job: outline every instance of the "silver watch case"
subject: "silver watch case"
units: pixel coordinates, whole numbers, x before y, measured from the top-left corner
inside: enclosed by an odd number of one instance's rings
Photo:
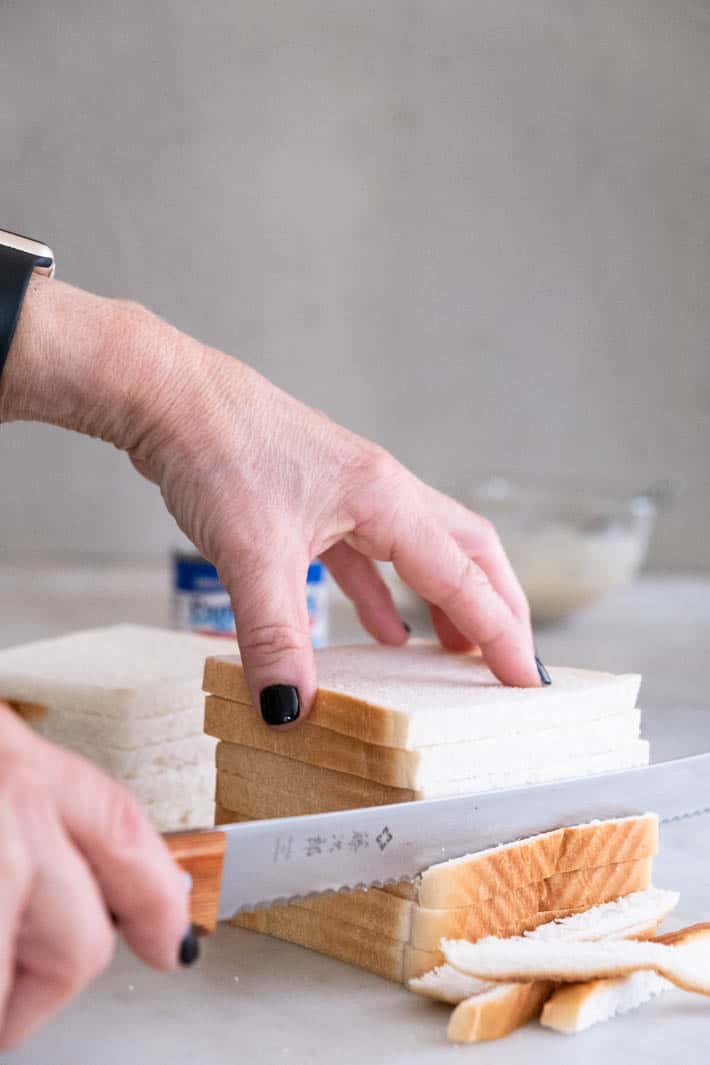
[[[0,229],[0,246],[5,246],[37,256],[38,260],[35,265],[33,272],[50,277],[55,275],[55,261],[53,252],[47,245],[28,237]]]

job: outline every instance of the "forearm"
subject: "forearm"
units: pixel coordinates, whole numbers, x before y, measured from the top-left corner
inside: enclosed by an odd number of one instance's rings
[[[178,333],[157,320],[137,306],[93,295],[55,280],[35,277],[30,283],[0,385],[0,421],[32,420],[49,423],[101,438],[127,450],[134,448],[151,424],[165,397],[165,387],[178,356]]]

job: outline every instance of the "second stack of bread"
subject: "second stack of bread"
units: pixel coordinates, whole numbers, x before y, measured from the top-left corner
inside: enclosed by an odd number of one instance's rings
[[[320,687],[309,717],[296,728],[284,730],[266,726],[252,706],[241,664],[236,656],[209,658],[205,670],[205,732],[221,741],[217,755],[217,801],[225,808],[253,817],[288,816],[518,786],[636,766],[648,762],[648,744],[639,738],[640,711],[636,706],[640,677],[561,668],[553,670],[551,687],[519,690],[499,684],[477,654],[448,654],[432,643],[413,641],[401,648],[366,645],[327,648],[316,653]]]

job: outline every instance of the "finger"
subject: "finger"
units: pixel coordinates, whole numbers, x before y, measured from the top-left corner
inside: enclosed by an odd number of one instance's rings
[[[517,617],[493,586],[482,568],[465,553],[448,532],[418,510],[414,511],[399,507],[393,529],[377,529],[369,532],[369,547],[375,554],[387,546],[391,560],[402,579],[423,598],[439,607],[466,638],[480,647],[488,665],[497,677],[506,684],[525,687],[541,686],[527,626]]]
[[[484,571],[495,588],[520,620],[529,626],[529,606],[524,592],[496,530],[490,521],[473,512],[455,500],[425,485],[426,497],[432,513],[451,534],[459,545]]]
[[[3,1019],[7,1012],[7,1005],[13,984],[15,968],[15,948],[20,916],[25,907],[31,883],[31,867],[22,833],[13,807],[4,794],[0,802],[0,1013],[0,1047],[3,1027]]]
[[[365,630],[377,640],[385,644],[400,645],[406,642],[408,633],[394,603],[390,590],[372,561],[342,540],[320,556],[344,594],[351,599],[356,609],[358,617]]]
[[[15,972],[13,985],[5,1004],[5,1011],[0,1027],[0,1048],[5,1049],[16,1045],[61,1008],[68,999],[79,992],[107,966],[113,954],[114,936],[99,889],[86,862],[66,835],[54,809],[54,804],[43,790],[36,773],[31,773],[33,788],[23,796],[17,796],[24,841],[31,855],[33,874],[30,891],[23,907],[20,927],[15,942]]]
[[[429,610],[434,630],[442,646],[451,652],[466,652],[474,650],[476,646],[455,626],[441,608],[433,604],[429,604]]]
[[[127,789],[89,763],[69,752],[44,744],[42,750],[43,768],[60,816],[71,838],[90,864],[109,910],[114,915],[129,946],[145,962],[157,968],[172,969],[177,964],[180,945],[189,924],[189,908],[184,879],[165,844]]]
[[[285,727],[307,716],[317,689],[316,672],[305,593],[308,559],[295,554],[287,554],[264,545],[245,570],[241,555],[242,572],[238,580],[233,579],[227,566],[225,582],[232,598],[240,653],[253,705],[259,708],[263,720],[269,725]]]

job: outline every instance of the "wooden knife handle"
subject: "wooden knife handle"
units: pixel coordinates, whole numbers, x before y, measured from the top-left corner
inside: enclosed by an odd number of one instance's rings
[[[190,911],[191,921],[199,933],[212,933],[216,928],[226,843],[226,833],[217,830],[166,833],[163,837],[176,863],[191,876]]]

